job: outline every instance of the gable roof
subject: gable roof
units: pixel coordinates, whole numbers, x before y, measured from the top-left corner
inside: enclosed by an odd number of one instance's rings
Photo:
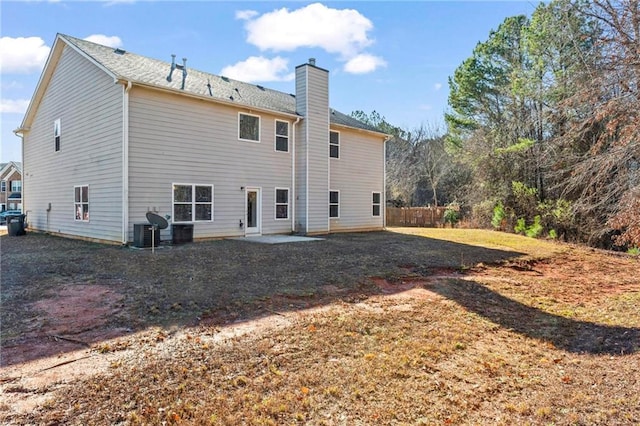
[[[53,48],[38,86],[46,84],[48,66],[53,57],[56,62],[62,52],[58,45],[61,40],[104,71],[117,81],[130,81],[131,83],[209,99],[213,101],[270,111],[297,117],[295,95],[209,73],[186,67],[187,73],[184,89],[182,89],[183,71],[177,67],[173,72],[171,81],[166,81],[172,65],[168,62],[146,57],[120,49],[116,49],[66,35],[58,34]],[[378,130],[344,114],[331,109],[330,123],[381,134]],[[30,119],[32,105],[30,105],[21,128],[25,129]],[[38,87],[34,99],[44,90]]]
[[[8,175],[12,173],[14,169],[21,174],[22,174],[22,162],[11,161],[10,162],[4,163],[0,163],[0,179],[1,179]]]

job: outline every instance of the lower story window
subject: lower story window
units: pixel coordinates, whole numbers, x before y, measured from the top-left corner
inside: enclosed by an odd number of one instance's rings
[[[275,219],[289,219],[289,189],[276,188],[275,215]]]
[[[74,186],[74,199],[75,221],[89,221],[89,185],[84,185],[82,186]]]
[[[382,215],[381,214],[381,193],[379,192],[373,192],[372,197],[372,214],[374,217]]]
[[[338,191],[330,191],[329,194],[329,217],[332,218],[339,218],[339,210],[340,196],[340,192]]]
[[[173,184],[173,222],[213,221],[213,185],[179,184]]]

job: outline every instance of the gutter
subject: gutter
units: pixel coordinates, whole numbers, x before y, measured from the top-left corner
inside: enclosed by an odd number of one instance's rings
[[[127,81],[125,86],[123,81],[123,105],[122,109],[123,113],[122,122],[122,172],[123,176],[122,181],[122,232],[121,239],[123,245],[127,243],[129,215],[129,158],[128,154],[129,148],[129,92],[132,87],[132,81]]]

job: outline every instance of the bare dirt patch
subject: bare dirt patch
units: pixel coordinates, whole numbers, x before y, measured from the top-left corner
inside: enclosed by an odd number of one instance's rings
[[[96,285],[71,284],[63,285],[56,289],[47,291],[42,299],[27,305],[24,309],[36,312],[36,316],[19,338],[2,347],[2,365],[10,365],[60,354],[84,347],[90,347],[95,343],[123,334],[123,329],[115,328],[108,326],[113,317],[120,312],[122,296],[108,286]]]

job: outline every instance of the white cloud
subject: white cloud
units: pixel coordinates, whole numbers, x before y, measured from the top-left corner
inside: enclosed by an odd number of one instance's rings
[[[16,90],[23,89],[25,85],[17,81],[13,80],[8,82],[6,81],[2,81],[0,85],[1,90]]]
[[[278,56],[272,59],[269,59],[262,56],[252,56],[244,61],[223,68],[220,74],[227,77],[247,82],[287,81],[291,81],[294,77],[294,73],[287,73],[288,69],[288,60]]]
[[[249,20],[253,18],[259,14],[257,11],[251,10],[244,10],[240,11],[237,11],[235,15],[236,19],[243,20]]]
[[[112,1],[108,1],[103,5],[106,7],[114,6],[122,4],[132,4],[136,2],[136,0],[110,0]]]
[[[40,71],[44,65],[48,56],[50,49],[41,37],[0,37],[0,61],[2,74],[28,74]]]
[[[94,34],[84,38],[84,40],[114,48],[122,47],[122,40],[117,36],[108,36],[101,34]]]
[[[290,11],[285,8],[275,10],[257,17],[246,18],[247,41],[262,50],[285,51],[292,51],[301,47],[315,48],[319,47],[330,53],[339,54],[343,60],[349,59],[355,56],[374,41],[367,35],[373,28],[372,22],[357,11],[352,9],[333,9],[319,3],[315,3],[299,9]]]
[[[349,73],[356,74],[362,74],[371,72],[377,69],[377,68],[386,66],[388,64],[382,58],[368,54],[364,53],[356,56],[347,61],[344,67],[344,71]]]
[[[441,83],[438,83],[434,84],[434,89],[435,91],[439,91],[442,87],[443,85]]]
[[[30,102],[30,99],[19,99],[15,100],[9,99],[0,99],[0,113],[9,113],[24,114],[26,111]]]

